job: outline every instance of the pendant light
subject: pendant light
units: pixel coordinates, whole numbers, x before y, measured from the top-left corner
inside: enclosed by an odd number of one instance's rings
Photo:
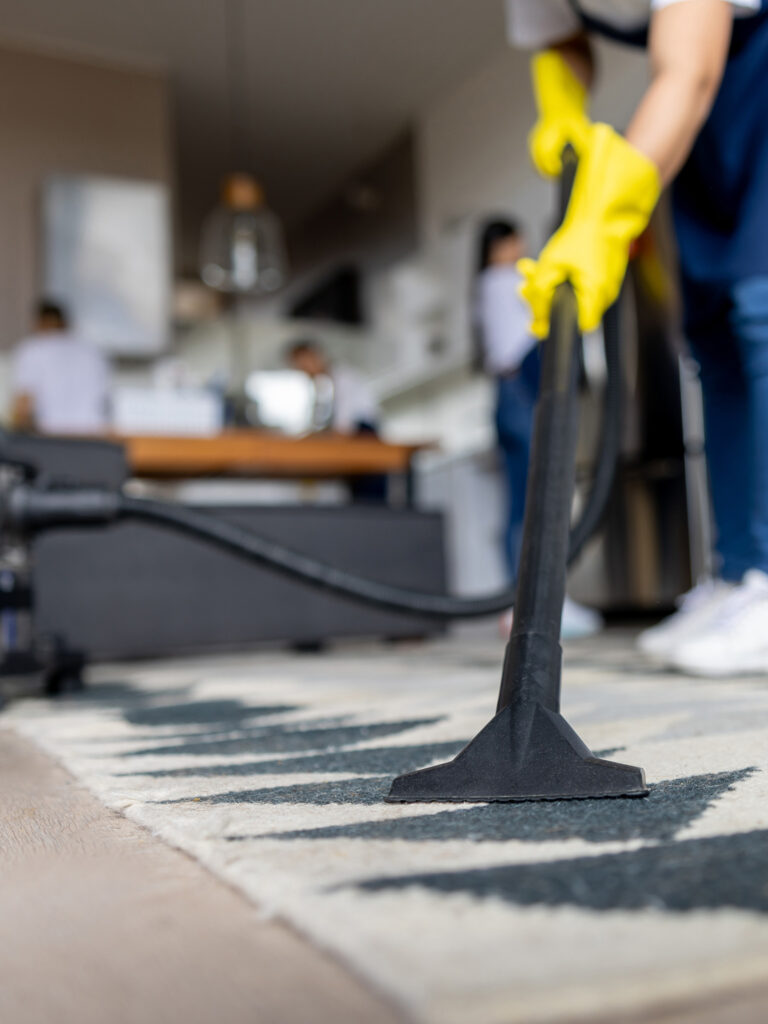
[[[230,141],[232,166],[241,168],[227,175],[223,181],[220,202],[205,220],[202,230],[200,252],[200,274],[204,283],[215,290],[236,295],[268,294],[276,291],[287,281],[287,260],[282,226],[277,216],[268,208],[262,187],[249,171],[250,148],[246,128],[248,123],[246,61],[245,47],[247,38],[244,0],[226,0],[226,44],[229,86]]]

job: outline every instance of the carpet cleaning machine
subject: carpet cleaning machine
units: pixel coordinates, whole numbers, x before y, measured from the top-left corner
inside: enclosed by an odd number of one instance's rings
[[[477,598],[420,593],[369,580],[319,562],[237,526],[178,505],[135,498],[115,490],[57,485],[40,477],[34,465],[4,457],[0,441],[0,616],[6,653],[0,675],[41,672],[50,695],[81,687],[82,658],[56,642],[35,636],[33,625],[34,596],[28,582],[31,540],[45,531],[110,525],[123,520],[140,520],[191,536],[306,583],[390,609],[445,619],[484,617],[515,607],[514,625],[506,652],[496,718],[451,762],[396,778],[388,798],[390,802],[487,802],[641,796],[648,794],[642,770],[596,758],[560,714],[561,665],[560,628],[567,569],[599,526],[608,501],[618,459],[621,413],[619,321],[616,305],[605,315],[604,332],[608,381],[606,388],[601,446],[592,488],[578,523],[569,529],[575,474],[581,339],[578,331],[576,299],[571,285],[559,287],[553,306],[549,338],[543,343],[540,397],[536,413],[519,576],[516,588]],[[575,154],[565,152],[560,215],[566,210],[576,170]]]

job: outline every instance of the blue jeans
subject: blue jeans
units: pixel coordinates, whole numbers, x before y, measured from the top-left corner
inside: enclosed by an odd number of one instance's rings
[[[734,285],[684,282],[683,288],[686,312],[686,332],[694,355],[700,365],[705,414],[707,455],[717,536],[716,549],[723,578],[737,582],[751,568],[768,572],[768,276],[748,278]]]
[[[514,582],[517,576],[520,555],[531,442],[532,438],[535,406],[538,396],[539,374],[539,353],[537,348],[526,357],[519,371],[515,375],[499,377],[497,383],[496,426],[498,442],[502,453],[507,495],[507,521],[504,540],[504,549],[510,580]]]

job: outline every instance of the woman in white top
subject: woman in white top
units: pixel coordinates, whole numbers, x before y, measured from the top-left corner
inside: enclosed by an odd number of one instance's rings
[[[476,291],[476,320],[485,369],[496,379],[496,401],[495,422],[499,446],[502,453],[507,489],[508,514],[505,535],[505,553],[510,579],[515,580],[518,569],[534,411],[539,385],[539,358],[537,344],[530,331],[528,310],[518,293],[522,278],[515,265],[525,252],[526,243],[519,226],[509,220],[499,218],[487,221],[481,230]]]

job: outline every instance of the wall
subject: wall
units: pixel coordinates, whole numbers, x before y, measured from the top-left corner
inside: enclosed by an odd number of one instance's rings
[[[28,327],[31,305],[37,292],[39,260],[38,206],[41,184],[52,173],[88,173],[171,181],[169,102],[166,81],[160,75],[113,68],[0,47],[0,222],[3,232],[0,242],[0,348],[10,346]]]
[[[412,134],[405,132],[371,162],[360,170],[310,218],[288,236],[292,278],[288,287],[269,299],[243,300],[241,304],[248,318],[240,333],[240,348],[246,347],[242,364],[255,368],[272,369],[283,365],[285,346],[293,339],[309,336],[322,343],[334,360],[353,365],[373,380],[389,369],[396,355],[389,346],[379,344],[371,325],[352,326],[287,318],[287,312],[316,288],[337,268],[353,264],[359,271],[363,306],[370,307],[369,289],[372,276],[411,255],[418,247],[415,152]],[[236,340],[233,319],[224,317],[190,330],[177,338],[176,352],[199,383],[215,377],[229,380],[233,370],[232,347]]]
[[[367,165],[362,167],[322,206],[289,235],[292,271],[300,283],[291,289],[292,297],[306,289],[303,277],[308,271],[315,278],[332,266],[353,261],[366,271],[383,266],[412,253],[418,243],[415,150],[412,131],[404,133]]]

